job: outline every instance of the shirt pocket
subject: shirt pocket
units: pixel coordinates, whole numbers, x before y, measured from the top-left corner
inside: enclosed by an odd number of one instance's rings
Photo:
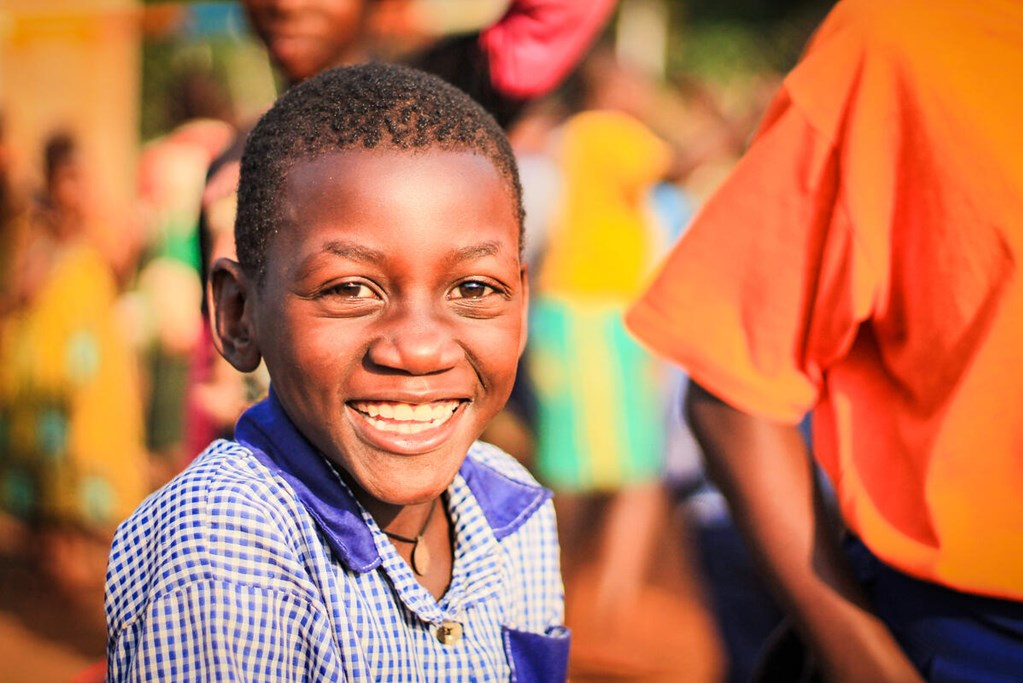
[[[569,648],[570,644],[570,630],[563,626],[556,626],[547,629],[543,634],[517,630],[506,627],[501,628],[505,651],[512,670],[511,683],[563,683],[567,678]]]

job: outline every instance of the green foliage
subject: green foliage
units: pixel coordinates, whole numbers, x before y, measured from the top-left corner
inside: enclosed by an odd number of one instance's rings
[[[142,54],[141,140],[147,141],[167,132],[185,118],[199,114],[241,122],[258,115],[275,97],[276,91],[273,74],[262,46],[249,36],[234,36],[225,34],[197,39],[185,39],[179,36],[144,42]],[[190,88],[187,95],[182,91],[187,82]]]
[[[833,0],[791,0],[766,2],[761,0],[673,0],[670,4],[672,24],[668,58],[668,71],[675,73],[686,73],[712,81],[721,81],[752,74],[785,72],[794,65],[814,29],[833,4]]]
[[[147,140],[167,132],[179,122],[178,104],[175,100],[179,97],[182,81],[190,74],[204,74],[222,83],[224,77],[220,72],[223,60],[221,53],[227,47],[224,40],[189,43],[176,39],[145,40],[142,47],[142,74],[141,139]]]
[[[155,0],[150,3],[148,28],[143,40],[141,57],[142,91],[140,132],[142,140],[149,140],[166,132],[186,118],[199,115],[230,119],[251,117],[264,108],[275,96],[275,88],[265,51],[250,34],[241,5],[235,0]]]

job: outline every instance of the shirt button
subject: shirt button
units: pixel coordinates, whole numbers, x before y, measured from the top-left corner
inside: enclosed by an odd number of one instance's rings
[[[463,629],[461,624],[455,621],[445,620],[437,629],[436,635],[440,643],[446,645],[451,645],[460,641],[463,633]]]

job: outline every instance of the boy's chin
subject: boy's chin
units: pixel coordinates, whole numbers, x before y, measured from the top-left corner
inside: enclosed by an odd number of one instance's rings
[[[349,483],[354,483],[361,493],[376,502],[390,506],[403,506],[419,504],[433,500],[448,488],[461,467],[472,441],[455,438],[428,452],[415,454],[397,453],[368,447],[363,443],[349,452],[356,460],[339,463],[346,472]]]
[[[457,473],[458,468],[454,468],[448,476],[440,476],[436,473],[429,477],[405,477],[398,481],[391,480],[383,481],[366,481],[361,487],[363,495],[360,499],[366,506],[371,508],[373,504],[397,507],[403,507],[427,503],[437,498],[445,492]]]

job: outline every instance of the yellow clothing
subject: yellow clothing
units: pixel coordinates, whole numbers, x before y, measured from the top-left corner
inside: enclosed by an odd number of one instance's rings
[[[665,240],[662,227],[648,209],[651,189],[667,170],[671,149],[641,123],[625,113],[591,110],[572,117],[562,128],[559,155],[563,179],[563,197],[549,234],[531,312],[529,369],[537,390],[537,469],[545,483],[563,491],[610,491],[661,477],[663,462],[663,374],[660,363],[628,337],[621,322],[626,305],[644,283]]]
[[[114,317],[116,289],[110,269],[95,250],[80,244],[60,247],[50,262],[47,276],[28,304],[5,319],[0,342],[0,504],[11,513],[31,520],[69,522],[99,529],[110,528],[130,513],[146,493],[145,453],[142,447],[141,408],[134,360]]]
[[[601,295],[627,300],[636,295],[648,276],[662,246],[645,206],[650,187],[666,173],[670,159],[670,147],[641,123],[627,114],[609,111],[587,111],[572,117],[564,126],[558,152],[564,180],[564,197],[553,221],[538,283],[540,290],[550,295]]]

